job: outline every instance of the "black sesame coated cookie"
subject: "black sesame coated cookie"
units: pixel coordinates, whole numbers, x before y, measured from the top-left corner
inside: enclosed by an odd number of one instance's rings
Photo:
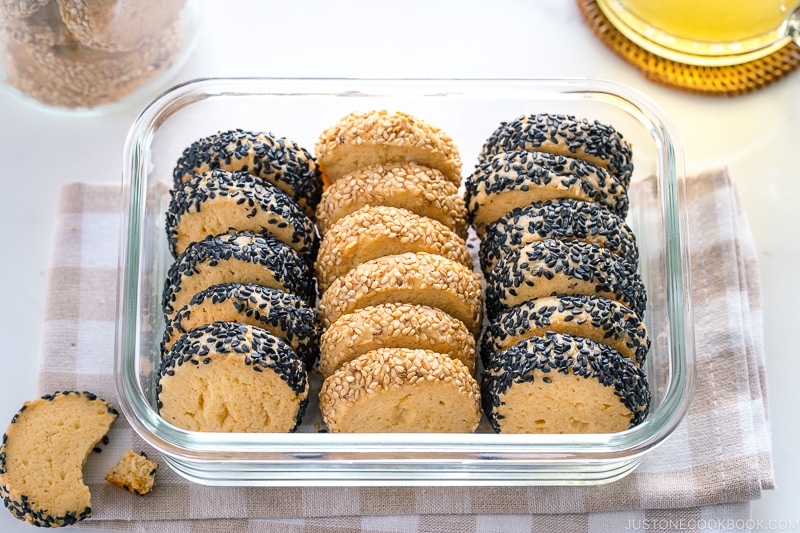
[[[541,297],[520,304],[503,311],[487,327],[481,336],[480,351],[483,364],[487,366],[494,355],[525,339],[535,336],[540,336],[549,331],[583,337],[609,346],[624,356],[635,361],[639,366],[643,365],[651,343],[644,323],[636,313],[618,302],[598,295],[563,295]]]
[[[484,370],[481,386],[482,406],[495,432],[514,433],[601,433],[622,431],[638,424],[645,419],[649,411],[650,397],[649,387],[644,373],[634,362],[605,345],[583,338],[566,334],[548,332],[543,335],[529,338],[496,355]]]
[[[173,171],[174,188],[178,189],[181,183],[196,175],[219,167],[231,171],[245,171],[274,185],[294,199],[312,220],[322,192],[322,184],[317,162],[311,153],[293,141],[264,132],[253,132],[240,129],[235,129],[221,132],[197,140],[184,150]]]
[[[211,286],[195,295],[189,303],[178,311],[173,319],[166,324],[163,354],[167,351],[180,336],[201,325],[219,321],[227,321],[238,322],[262,328],[285,341],[303,360],[307,368],[311,368],[315,362],[318,354],[320,335],[318,311],[300,297],[281,290],[250,283],[229,283]]]
[[[505,152],[490,156],[476,167],[475,171],[465,181],[467,211],[469,220],[479,237],[483,236],[487,225],[503,217],[514,209],[535,203],[554,199],[569,198],[597,203],[624,218],[627,214],[629,203],[626,189],[601,167],[570,157],[539,152],[517,151]]]
[[[623,218],[595,203],[571,199],[558,199],[533,204],[515,209],[496,221],[487,225],[479,250],[479,258],[483,272],[487,275],[502,258],[514,249],[534,241],[552,238],[567,240],[577,240],[596,243],[621,257],[634,265],[638,265],[639,255],[635,235]]]
[[[631,146],[625,138],[610,125],[570,115],[541,113],[524,115],[509,122],[502,122],[485,142],[479,155],[480,162],[500,152],[527,151],[538,151],[569,156],[585,160],[607,169],[625,188],[629,184],[633,169]]]
[[[160,415],[168,422],[187,430],[213,432],[293,432],[300,423],[308,402],[308,377],[304,363],[289,346],[277,337],[260,328],[233,322],[214,322],[191,330],[176,341],[161,364],[159,381],[157,387],[157,404]]]
[[[109,403],[92,393],[75,391],[59,391],[26,403],[14,416],[4,435],[0,449],[0,495],[6,507],[14,517],[39,527],[59,527],[71,525],[92,515],[91,494],[83,479],[82,469],[90,453],[108,432],[118,413]]]
[[[256,233],[269,233],[290,246],[302,256],[313,262],[318,244],[318,240],[314,223],[291,197],[276,187],[246,172],[232,172],[222,169],[215,169],[192,177],[173,191],[166,217],[166,228],[169,246],[173,256],[180,255],[191,242],[202,240],[209,235],[221,234],[231,229]]]
[[[190,244],[168,269],[162,300],[165,317],[169,320],[199,292],[211,286],[226,283],[253,283],[282,290],[296,295],[312,305],[315,300],[316,290],[310,267],[294,250],[271,235],[257,235],[247,232],[233,232],[207,238]]]
[[[486,309],[491,322],[505,309],[542,296],[561,295],[600,295],[620,302],[642,317],[646,307],[646,294],[644,285],[635,266],[596,244],[577,241],[564,241],[556,239],[548,239],[528,244],[509,253],[496,266],[487,280]]]

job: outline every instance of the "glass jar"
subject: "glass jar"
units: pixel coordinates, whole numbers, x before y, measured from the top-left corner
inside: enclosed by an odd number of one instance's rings
[[[78,111],[101,111],[145,98],[165,87],[166,80],[178,70],[188,56],[200,32],[205,0],[0,0],[0,74],[4,88],[26,101],[51,109]]]

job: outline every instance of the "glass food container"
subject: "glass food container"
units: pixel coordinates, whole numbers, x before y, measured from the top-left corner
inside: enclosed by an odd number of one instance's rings
[[[601,80],[577,79],[552,80],[204,79],[177,86],[152,102],[132,125],[124,152],[123,203],[125,209],[121,247],[115,371],[120,407],[130,424],[146,441],[164,454],[165,462],[182,476],[199,483],[226,485],[462,485],[598,484],[615,480],[631,472],[650,451],[671,434],[686,413],[694,391],[695,362],[686,242],[684,167],[681,149],[667,118],[651,101],[627,87]],[[464,163],[464,175],[470,173],[483,142],[501,122],[528,113],[566,113],[610,123],[632,143],[635,162],[628,219],[640,246],[640,273],[647,288],[649,301],[645,321],[653,344],[645,367],[652,395],[651,413],[640,425],[614,434],[517,435],[492,433],[485,422],[475,434],[346,434],[325,432],[315,401],[320,379],[312,377],[311,401],[302,425],[296,433],[198,433],[177,428],[161,418],[156,410],[155,391],[163,327],[161,293],[170,261],[164,225],[173,168],[183,149],[197,139],[222,130],[237,128],[273,132],[312,150],[320,133],[350,111],[373,109],[402,110],[446,130],[458,146]]]
[[[183,64],[196,43],[203,20],[205,0],[4,0],[0,5],[0,86],[25,102],[44,109],[96,113],[148,100],[166,87],[169,79]]]

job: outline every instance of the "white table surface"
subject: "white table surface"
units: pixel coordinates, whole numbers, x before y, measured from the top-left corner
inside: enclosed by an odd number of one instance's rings
[[[425,1],[417,0],[393,3],[350,0],[281,2],[252,0],[211,1],[206,29],[193,57],[170,83],[211,76],[337,77],[584,77],[603,78],[626,84],[648,95],[670,115],[684,146],[689,172],[727,164],[745,205],[757,244],[762,280],[770,409],[777,488],[753,504],[753,519],[800,521],[800,458],[796,444],[800,439],[800,417],[797,412],[800,360],[795,339],[798,319],[800,242],[796,234],[800,216],[800,71],[755,94],[729,99],[694,96],[657,86],[646,80],[597,41],[583,21],[576,4],[568,0]],[[46,286],[46,275],[59,186],[73,181],[118,182],[121,175],[123,141],[141,106],[98,117],[65,117],[32,109],[0,93],[0,183],[0,215],[6,243],[0,267],[0,336],[2,340],[0,382],[0,424],[4,427],[24,401],[36,397],[37,360]],[[0,509],[0,532],[10,533],[33,530]]]

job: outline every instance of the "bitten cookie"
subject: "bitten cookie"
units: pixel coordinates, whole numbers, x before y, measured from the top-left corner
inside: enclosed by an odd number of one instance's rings
[[[487,313],[491,322],[505,309],[542,296],[561,295],[600,295],[620,302],[642,317],[646,307],[646,293],[644,285],[635,267],[614,254],[594,243],[548,239],[531,243],[508,254],[499,262],[487,280],[486,299]]]
[[[345,116],[323,132],[316,144],[315,151],[325,185],[330,185],[343,176],[366,166],[394,162],[412,162],[439,170],[447,180],[457,185],[461,183],[461,157],[453,140],[441,129],[407,113],[382,110],[356,111]]]
[[[162,300],[165,317],[170,320],[178,310],[187,305],[195,294],[213,285],[229,283],[252,283],[282,290],[297,295],[312,305],[315,300],[315,286],[310,268],[293,249],[270,235],[261,236],[246,232],[236,232],[210,237],[192,244],[173,262],[168,271]]]
[[[322,184],[317,163],[312,154],[293,141],[264,132],[253,132],[240,129],[219,132],[196,141],[184,150],[173,171],[174,188],[178,189],[180,184],[190,179],[194,175],[218,168],[230,171],[245,171],[274,185],[294,199],[312,220],[322,191]]]
[[[483,237],[487,225],[503,217],[514,209],[549,200],[565,198],[595,202],[624,218],[628,212],[629,202],[627,192],[619,183],[600,167],[569,157],[538,152],[503,152],[486,160],[478,166],[465,182],[468,217],[478,236]]]
[[[106,473],[105,480],[116,486],[134,494],[141,495],[149,493],[153,488],[155,481],[155,476],[158,469],[158,463],[148,459],[144,452],[136,453],[130,450],[126,450],[115,465]]]
[[[344,364],[367,352],[381,348],[427,349],[460,360],[472,374],[475,368],[476,350],[475,338],[461,321],[438,309],[423,305],[387,303],[363,308],[351,313],[343,315],[326,329],[321,336],[319,371],[324,380]]]
[[[459,360],[427,350],[415,350],[400,348],[383,348],[365,354],[348,363],[324,381],[320,394],[320,407],[324,421],[331,432],[474,432],[480,420],[479,386],[466,367]]]
[[[577,295],[573,296],[562,295],[536,298],[505,310],[489,324],[482,334],[480,348],[481,357],[485,367],[495,354],[533,336],[541,336],[548,331],[583,337],[607,345],[639,365],[643,365],[651,343],[644,323],[632,310],[613,300],[600,296]]]
[[[599,205],[595,203],[570,199],[557,199],[514,209],[503,217],[487,225],[479,250],[479,258],[483,272],[487,277],[498,261],[514,249],[536,241],[551,238],[566,240],[577,240],[596,243],[621,257],[634,265],[638,265],[639,255],[635,235],[622,218]]]
[[[441,223],[401,208],[381,206],[367,206],[337,221],[326,234],[321,243],[315,268],[320,290],[324,292],[333,281],[364,262],[384,256],[412,252],[426,252],[442,256],[472,268],[473,262],[465,241]]]
[[[192,330],[178,339],[162,361],[157,389],[158,412],[167,421],[186,430],[212,432],[288,432],[296,429],[304,413],[308,399],[308,382],[306,369],[302,361],[287,344],[263,329],[233,322],[215,322]]]
[[[106,434],[119,413],[106,402],[89,392],[59,391],[35,400],[26,402],[13,418],[5,433],[0,450],[0,497],[13,516],[39,527],[60,527],[75,524],[91,515],[91,494],[83,479],[82,469],[90,453]]]
[[[317,211],[317,223],[320,234],[324,236],[330,227],[338,220],[366,206],[379,205],[402,208],[437,221],[445,225],[461,237],[467,238],[467,214],[464,200],[456,185],[446,180],[440,171],[412,163],[388,163],[371,165],[344,175],[324,191]]]
[[[336,280],[321,297],[318,305],[322,327],[327,328],[341,316],[365,307],[387,303],[403,303],[427,305],[441,310],[462,321],[473,334],[478,334],[481,329],[483,292],[479,277],[470,269],[461,264],[440,256],[423,252],[387,256],[365,262]]]
[[[650,393],[645,375],[635,363],[607,346],[583,338],[549,332],[542,336],[531,337],[496,355],[485,369],[481,385],[482,405],[491,425],[496,432],[511,433],[601,433],[622,431],[640,423],[649,413]]]
[[[170,250],[175,257],[183,252],[190,243],[201,240],[210,235],[217,235],[232,229],[257,233],[270,233],[313,263],[318,244],[316,229],[313,222],[291,197],[274,186],[246,172],[232,172],[222,169],[216,169],[192,177],[172,193],[166,216],[166,229]]]
[[[211,286],[195,295],[189,303],[178,311],[173,319],[166,324],[164,340],[164,348],[161,352],[166,352],[181,335],[199,326],[218,321],[239,322],[264,329],[286,342],[303,360],[307,368],[311,368],[316,361],[319,347],[320,333],[318,312],[300,297],[278,289],[261,286],[256,284],[229,283]]]
[[[633,169],[631,146],[625,138],[610,125],[570,115],[541,113],[521,116],[509,122],[502,122],[485,142],[479,155],[480,161],[502,152],[525,151],[536,151],[568,156],[584,160],[607,169],[625,188],[629,184]]]

